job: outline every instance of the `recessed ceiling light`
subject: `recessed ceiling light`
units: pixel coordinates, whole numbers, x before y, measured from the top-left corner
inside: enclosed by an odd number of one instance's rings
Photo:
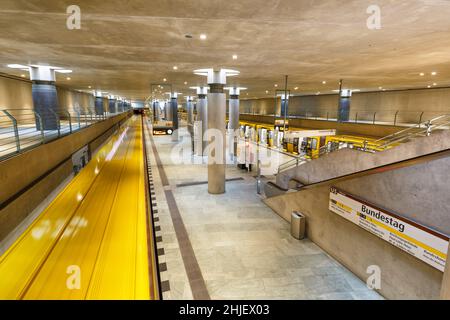
[[[168,80],[165,78],[162,80],[165,82]]]
[[[21,74],[21,77],[24,78],[27,76],[25,74]]]
[[[173,70],[178,70],[178,67],[177,66],[173,66]]]
[[[433,86],[437,86],[437,83],[433,83]]]
[[[269,92],[268,90],[265,91],[267,95]]]
[[[274,87],[278,87],[278,84],[275,84]]]
[[[431,88],[431,86],[429,85],[426,87]]]
[[[327,82],[326,81],[322,81],[322,84],[326,84]]]
[[[298,90],[299,88],[300,87],[295,87],[294,90]]]
[[[381,90],[384,88],[380,86],[378,89]]]
[[[425,73],[421,73],[418,75],[422,76],[425,76]]]
[[[237,60],[238,56],[235,54],[232,56],[233,60]]]
[[[87,87],[90,89],[93,87],[89,86]]]
[[[69,77],[65,78],[68,80],[71,80],[71,78]]]
[[[437,72],[432,72],[431,75],[433,76],[437,75]]]
[[[316,95],[320,95],[321,93],[322,92],[317,92]]]
[[[202,40],[206,40],[207,37],[206,34],[200,34],[200,39]]]
[[[189,83],[186,81],[185,80],[184,85],[187,85]]]

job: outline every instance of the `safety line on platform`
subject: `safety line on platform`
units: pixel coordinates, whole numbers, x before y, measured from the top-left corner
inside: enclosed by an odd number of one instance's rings
[[[172,221],[179,246],[184,266],[190,285],[193,297],[196,300],[209,300],[211,299],[207,289],[206,284],[196,257],[185,226],[174,196],[172,191],[165,189],[164,191],[170,214]],[[169,186],[169,182],[159,155],[153,138],[150,132],[148,130],[148,135],[157,164],[158,170],[163,186]],[[156,242],[162,242],[162,237],[160,236],[156,237]]]

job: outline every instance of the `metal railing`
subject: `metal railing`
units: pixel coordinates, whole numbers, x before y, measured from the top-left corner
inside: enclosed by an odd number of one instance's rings
[[[376,149],[382,151],[387,149],[396,144],[401,143],[416,137],[425,136],[430,136],[433,131],[446,129],[450,129],[450,114],[443,115],[418,124],[408,128],[374,141],[364,141],[362,148],[356,148],[356,150],[373,153],[378,152],[374,149],[368,145],[376,146]],[[307,162],[320,157],[326,154],[345,148],[349,148],[349,144],[344,142],[340,142],[337,144],[331,145],[325,145],[319,148],[318,152],[313,157],[306,155],[301,155],[294,159],[282,164],[278,168],[278,174],[289,169],[297,167]]]
[[[450,125],[450,115],[443,115],[422,123],[420,123],[414,126],[400,131],[382,138],[375,141],[375,143],[381,143],[380,148],[386,148],[394,144],[403,142],[406,140],[419,136],[429,136],[433,131],[441,129],[449,129]]]
[[[106,119],[117,114],[104,113],[99,116],[92,111],[59,109],[55,110],[48,109],[44,112],[40,113],[30,109],[0,109],[0,160],[4,159],[29,149],[77,131],[89,126],[95,123]]]
[[[393,110],[371,111],[360,110],[358,111],[351,112],[347,123],[366,124],[388,125],[399,126],[413,126],[432,119],[441,114],[441,112],[427,111],[407,111]],[[325,121],[338,122],[338,115],[337,111],[328,111],[334,108],[322,108],[322,109],[311,111],[301,111],[295,114],[292,113],[287,116],[287,120],[299,119]],[[275,114],[266,114],[259,112],[242,112],[243,115],[275,116]]]

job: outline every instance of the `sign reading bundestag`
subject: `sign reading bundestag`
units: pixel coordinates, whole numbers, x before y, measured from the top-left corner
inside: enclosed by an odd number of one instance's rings
[[[376,207],[338,189],[331,186],[329,209],[335,213],[408,253],[423,261],[437,269],[444,272],[449,244],[449,237],[405,218]]]

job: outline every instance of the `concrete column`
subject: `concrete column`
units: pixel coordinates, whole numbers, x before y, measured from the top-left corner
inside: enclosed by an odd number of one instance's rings
[[[104,114],[104,110],[103,99],[101,92],[94,92],[95,100],[94,102],[95,112],[96,115],[102,115]]]
[[[207,76],[210,92],[207,96],[208,100],[208,130],[207,134],[208,146],[208,192],[211,194],[221,194],[225,193],[225,188],[226,176],[225,172],[226,164],[226,138],[225,131],[226,109],[226,96],[224,92],[224,86],[226,83],[226,77],[239,74],[238,71],[223,69],[216,71],[212,69],[202,69],[194,71],[195,74],[200,75]]]
[[[201,121],[202,123],[201,129],[202,145],[202,152],[201,156],[204,156],[207,145],[207,140],[203,138],[205,137],[206,132],[208,128],[208,112],[207,93],[209,88],[205,87],[196,87],[198,100],[197,98],[197,121]]]
[[[338,122],[348,122],[350,117],[350,105],[352,93],[352,91],[346,89],[341,91],[339,99],[338,118]]]
[[[194,119],[194,108],[193,97],[191,96],[186,96],[186,101],[187,121],[187,127],[189,132],[193,137],[194,129],[193,131]]]
[[[441,289],[441,299],[444,300],[450,300],[450,261],[448,257],[450,257],[450,245],[448,250],[447,257],[447,261],[443,277]]]
[[[48,67],[30,67],[30,78],[32,82],[32,95],[34,107],[34,111],[40,116],[36,116],[36,126],[37,130],[41,130],[41,123],[44,130],[58,130],[58,120],[57,116],[58,108],[58,101],[57,92],[55,84],[55,70]]]
[[[116,104],[117,100],[114,98],[109,98],[109,112],[112,113],[117,113]]]
[[[178,123],[178,103],[177,99],[178,93],[172,93],[171,96],[170,106],[172,118],[173,127],[174,131],[172,135],[172,141],[178,141],[179,136],[178,133],[179,124]]]
[[[229,93],[229,118],[228,131],[229,143],[228,141],[229,149],[229,156],[233,157],[237,156],[237,145],[238,141],[237,139],[239,135],[239,95],[241,90],[245,90],[247,88],[232,87],[228,87]]]
[[[160,108],[159,101],[155,101],[152,103],[153,113],[153,121],[156,122],[160,120]]]

